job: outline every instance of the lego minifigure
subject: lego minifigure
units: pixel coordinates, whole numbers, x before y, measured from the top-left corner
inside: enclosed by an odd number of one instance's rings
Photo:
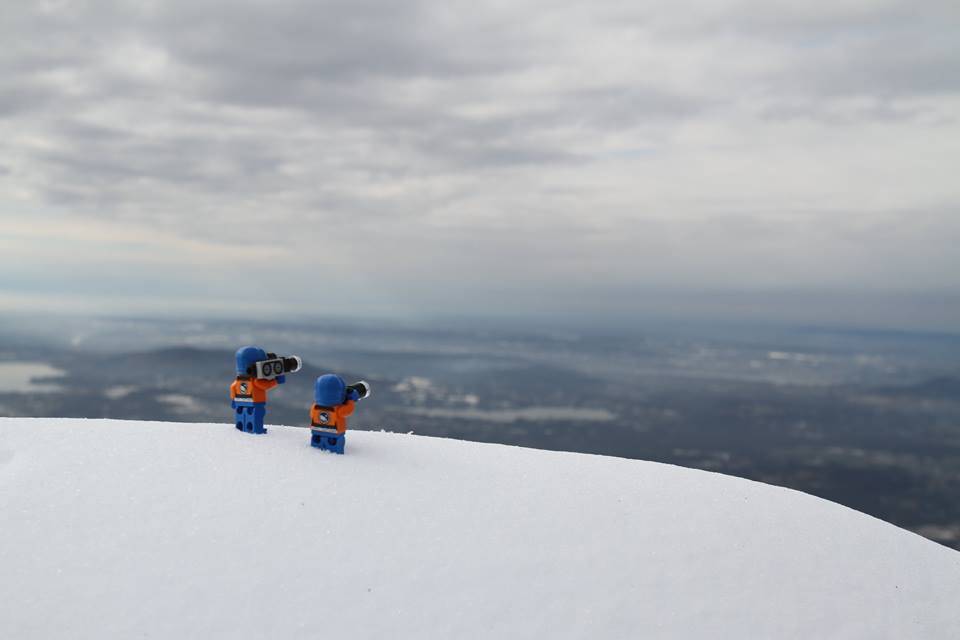
[[[347,417],[353,413],[356,401],[369,396],[370,388],[368,383],[361,381],[348,386],[340,376],[333,374],[327,374],[317,378],[315,385],[315,403],[311,409],[311,446],[324,450],[340,454],[344,454],[345,434],[347,427]]]
[[[231,405],[235,412],[235,427],[243,432],[260,434],[268,432],[264,426],[264,418],[266,410],[267,391],[280,384],[285,383],[285,374],[298,371],[303,364],[298,356],[280,357],[252,345],[238,350],[236,354],[236,369],[237,377],[230,387]]]

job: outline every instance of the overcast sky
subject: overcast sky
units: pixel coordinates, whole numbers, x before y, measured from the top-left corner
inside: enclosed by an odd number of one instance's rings
[[[940,328],[960,327],[960,8],[956,0],[785,2],[765,0],[679,2],[502,0],[270,2],[0,0],[0,310],[250,314],[263,307],[278,315],[343,314],[456,314],[699,315]]]

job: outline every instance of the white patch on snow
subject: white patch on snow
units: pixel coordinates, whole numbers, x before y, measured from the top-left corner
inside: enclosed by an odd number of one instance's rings
[[[192,396],[181,394],[166,394],[157,396],[158,400],[167,404],[177,413],[187,415],[195,415],[203,410],[203,406]]]
[[[479,396],[473,393],[458,394],[449,392],[445,389],[433,383],[430,379],[416,376],[412,376],[403,379],[390,389],[394,392],[404,394],[408,400],[418,405],[441,403],[448,406],[466,405],[468,407],[474,407],[478,405],[480,400]]]
[[[34,382],[38,378],[61,377],[67,372],[44,363],[21,361],[8,361],[0,363],[0,391],[11,393],[56,392],[61,390],[60,386],[52,382]]]
[[[801,353],[774,351],[770,351],[767,355],[768,360],[789,361],[815,364],[820,363],[823,359],[822,357]]]
[[[413,376],[403,379],[392,387],[392,391],[400,393],[419,392],[426,392],[433,388],[433,384],[428,378]]]
[[[104,390],[104,395],[109,399],[114,400],[121,399],[138,389],[134,386],[124,386],[116,386],[110,387]]]
[[[502,423],[509,423],[521,420],[535,421],[596,422],[604,422],[612,420],[617,416],[607,410],[577,407],[543,407],[535,406],[516,409],[489,410],[445,408],[403,408],[406,413],[428,417],[459,419],[471,419]]]

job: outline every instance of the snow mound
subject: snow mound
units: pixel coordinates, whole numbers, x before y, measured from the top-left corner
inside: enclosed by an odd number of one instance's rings
[[[868,516],[801,493],[726,476],[647,462],[385,433],[350,432],[344,457],[310,449],[308,430],[273,426],[265,437],[243,434],[228,425],[57,419],[0,419],[0,638],[311,638],[372,637],[467,638],[960,638],[960,554]]]

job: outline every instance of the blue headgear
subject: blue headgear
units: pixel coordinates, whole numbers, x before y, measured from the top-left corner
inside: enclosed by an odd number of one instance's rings
[[[346,400],[346,383],[340,376],[333,374],[327,374],[318,377],[315,383],[315,390],[314,397],[317,404],[323,406],[333,406],[343,404]]]
[[[266,353],[264,350],[254,346],[249,346],[239,349],[236,353],[236,371],[238,375],[247,375],[249,367],[253,366],[255,362],[267,359]]]

